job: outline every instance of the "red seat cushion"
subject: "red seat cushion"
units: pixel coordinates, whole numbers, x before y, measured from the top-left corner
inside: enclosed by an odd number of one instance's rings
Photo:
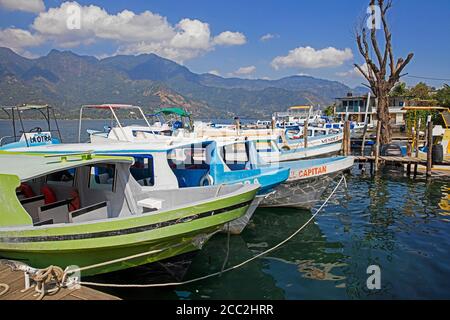
[[[42,195],[44,195],[44,202],[47,206],[47,204],[55,203],[57,200],[56,196],[54,192],[48,185],[44,185],[40,190]]]
[[[35,196],[35,194],[31,186],[26,183],[22,183],[19,188],[20,188],[21,193],[26,197],[24,198],[30,198]]]
[[[80,209],[80,199],[79,194],[77,190],[74,190],[70,192],[70,196],[72,199],[69,205],[69,212],[75,211],[79,209]]]

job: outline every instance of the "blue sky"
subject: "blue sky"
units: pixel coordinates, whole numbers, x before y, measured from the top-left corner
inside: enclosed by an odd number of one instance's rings
[[[63,1],[45,0],[42,7],[42,0],[0,0],[0,46],[7,46],[29,57],[44,55],[53,48],[102,57],[120,53],[131,54],[154,52],[182,63],[196,73],[216,72],[225,77],[232,76],[275,79],[296,74],[303,74],[340,81],[352,86],[360,85],[364,80],[353,71],[353,62],[363,63],[356,48],[353,31],[366,10],[369,0],[349,0],[343,1],[321,0],[278,0],[215,1],[209,0],[177,1],[173,0],[155,1],[134,0],[104,1],[86,0],[77,2],[83,7],[82,16],[100,19],[90,25],[82,20],[80,33],[65,28],[66,12]],[[450,0],[421,1],[417,0],[395,0],[389,16],[396,56],[406,56],[408,52],[415,52],[415,58],[406,71],[411,75],[446,79],[450,79],[450,16]],[[405,81],[412,85],[421,80],[438,87],[449,81],[420,79],[405,77]],[[116,16],[125,10],[132,12],[138,18],[130,20],[124,16]],[[261,37],[269,34],[273,36],[269,39],[262,42]],[[131,21],[118,28],[116,22]],[[91,4],[97,10],[85,11]],[[25,7],[19,5],[24,1],[29,1]],[[197,38],[188,38],[187,33],[191,34]],[[142,15],[146,11],[150,11],[150,15]]]

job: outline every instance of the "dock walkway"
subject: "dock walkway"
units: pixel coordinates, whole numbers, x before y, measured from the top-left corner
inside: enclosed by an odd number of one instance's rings
[[[385,156],[379,156],[379,160],[381,163],[393,165],[401,165],[406,166],[408,172],[408,176],[411,172],[411,166],[417,167],[415,174],[416,176],[417,171],[422,172],[426,171],[427,161],[416,157],[407,157]],[[433,165],[432,170],[432,175],[437,176],[450,176],[450,162],[446,161],[438,165]],[[375,161],[375,156],[354,156],[355,163],[370,163],[371,167]]]
[[[23,272],[19,271],[12,271],[8,266],[0,264],[0,284],[5,284],[9,287],[7,292],[0,296],[0,300],[37,300],[38,295],[34,288],[34,287],[24,291],[25,285],[25,277]],[[78,289],[73,289],[61,288],[56,294],[44,296],[43,300],[120,300],[120,298],[86,287],[82,287]],[[4,291],[4,287],[0,286],[0,294]]]

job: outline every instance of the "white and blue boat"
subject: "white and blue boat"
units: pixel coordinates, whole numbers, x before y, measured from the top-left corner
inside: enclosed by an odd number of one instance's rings
[[[228,224],[227,229],[234,234],[241,233],[250,220],[259,203],[266,197],[275,192],[278,186],[289,178],[289,169],[272,166],[262,166],[259,162],[258,154],[251,141],[219,144],[214,141],[197,140],[189,143],[155,142],[151,144],[145,143],[122,143],[98,144],[86,143],[46,145],[17,148],[11,145],[9,151],[34,153],[55,154],[61,155],[94,152],[98,155],[119,156],[128,156],[133,157],[135,161],[130,170],[134,178],[143,186],[150,190],[167,190],[171,189],[200,187],[214,185],[247,184],[256,184],[260,186],[258,194],[244,216]]]

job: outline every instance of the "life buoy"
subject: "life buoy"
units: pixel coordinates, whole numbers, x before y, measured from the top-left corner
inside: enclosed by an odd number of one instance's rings
[[[35,196],[35,194],[31,186],[26,183],[21,183],[21,184],[19,188],[20,192],[26,197],[24,198],[30,198]]]
[[[80,209],[81,205],[80,202],[80,198],[79,194],[77,190],[72,190],[70,193],[71,201],[69,204],[69,212],[75,211],[79,209]]]
[[[52,189],[47,185],[44,185],[40,190],[41,194],[44,195],[44,202],[47,206],[47,204],[55,203],[57,200],[56,196]]]
[[[203,176],[200,181],[200,186],[209,186],[213,185],[214,181],[212,177],[208,174],[207,174]]]

